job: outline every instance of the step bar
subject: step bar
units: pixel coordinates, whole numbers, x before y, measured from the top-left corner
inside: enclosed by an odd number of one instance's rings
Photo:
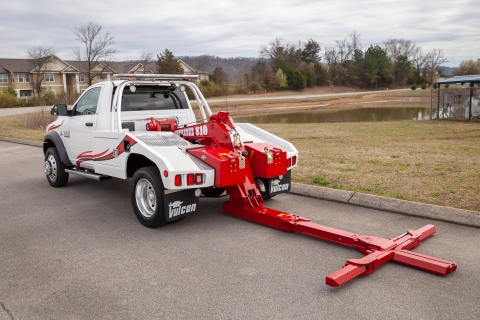
[[[81,176],[89,178],[96,180],[107,180],[111,178],[110,176],[104,175],[99,174],[87,171],[80,170],[74,169],[65,169],[65,172],[72,174]]]

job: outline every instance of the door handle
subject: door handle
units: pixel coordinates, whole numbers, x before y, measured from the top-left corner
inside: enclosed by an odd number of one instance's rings
[[[89,122],[85,123],[86,126],[90,126],[90,127],[94,125],[92,124],[94,123]]]

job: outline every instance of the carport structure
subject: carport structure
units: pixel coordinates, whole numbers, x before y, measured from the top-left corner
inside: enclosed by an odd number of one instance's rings
[[[476,118],[480,119],[480,75],[467,75],[463,76],[457,76],[436,82],[438,89],[432,89],[431,94],[431,119],[436,118],[447,118],[459,120],[469,121]],[[449,85],[454,84],[459,84],[463,85],[467,83],[469,84],[469,88],[449,88]],[[442,88],[440,85],[446,85]],[[476,83],[478,87],[474,87]]]

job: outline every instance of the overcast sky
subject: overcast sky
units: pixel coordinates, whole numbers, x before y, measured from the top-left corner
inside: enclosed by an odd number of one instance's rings
[[[44,0],[40,1],[14,0],[2,5],[0,11],[0,58],[26,58],[26,51],[29,47],[43,44],[54,47],[59,57],[66,60],[73,59],[72,48],[79,45],[71,29],[89,21],[97,22],[112,33],[115,41],[116,60],[138,59],[143,52],[160,53],[167,47],[177,56],[206,54],[224,57],[259,57],[259,47],[278,37],[294,43],[312,38],[318,42],[322,49],[336,40],[345,38],[353,30],[360,32],[364,51],[371,44],[381,44],[389,38],[401,38],[413,41],[427,51],[437,48],[443,48],[448,60],[445,66],[457,66],[461,60],[480,58],[480,0],[433,1],[405,0],[390,1],[348,0],[244,0],[240,1],[178,0],[171,1],[161,0],[114,0]]]

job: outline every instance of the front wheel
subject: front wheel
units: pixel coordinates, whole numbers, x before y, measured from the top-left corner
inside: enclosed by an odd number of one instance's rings
[[[131,186],[131,202],[137,219],[145,226],[151,228],[155,228],[167,223],[164,211],[164,189],[158,168],[153,166],[139,169],[133,175]]]
[[[51,186],[56,188],[65,186],[68,182],[69,174],[65,170],[65,166],[62,162],[59,156],[57,149],[54,147],[50,147],[45,154],[44,171],[46,175],[48,181]]]

